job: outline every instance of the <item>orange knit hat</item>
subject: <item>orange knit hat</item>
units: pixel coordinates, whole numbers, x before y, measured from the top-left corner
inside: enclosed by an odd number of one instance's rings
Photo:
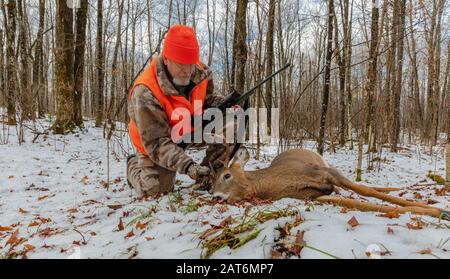
[[[199,60],[199,45],[193,28],[183,25],[173,25],[169,30],[166,37],[164,44],[162,55],[167,58],[175,62],[182,64],[196,64]]]

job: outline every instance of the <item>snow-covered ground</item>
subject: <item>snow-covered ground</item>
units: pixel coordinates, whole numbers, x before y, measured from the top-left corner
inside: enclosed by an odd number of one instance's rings
[[[299,258],[363,258],[372,257],[374,253],[367,253],[367,247],[379,247],[383,258],[450,258],[450,222],[442,221],[429,217],[419,217],[409,214],[390,219],[378,213],[367,213],[343,210],[337,207],[290,199],[252,206],[242,203],[238,206],[228,205],[212,201],[208,193],[192,191],[188,186],[194,182],[186,176],[179,175],[175,193],[146,201],[137,201],[134,194],[126,184],[125,161],[117,142],[109,147],[111,152],[109,167],[111,186],[106,188],[107,170],[107,144],[102,135],[103,131],[93,127],[89,121],[82,133],[66,136],[42,135],[32,144],[34,136],[30,130],[26,130],[26,143],[18,144],[16,130],[11,129],[8,143],[0,145],[0,258],[12,257],[47,258],[199,258],[204,251],[200,235],[218,225],[232,217],[230,226],[236,226],[246,213],[248,217],[257,212],[282,210],[289,207],[298,211],[299,215],[273,219],[260,223],[247,234],[259,231],[254,238],[237,249],[223,248],[212,254],[211,258],[262,258],[296,256],[296,252],[284,254],[273,251],[275,246],[294,247],[294,243],[302,243],[304,247],[299,254]],[[442,185],[424,185],[433,183],[426,176],[429,170],[444,176],[443,148],[436,148],[432,156],[427,155],[423,147],[406,144],[399,154],[383,153],[380,170],[363,171],[364,183],[369,185],[401,187],[403,191],[392,193],[410,199],[428,201],[438,207],[449,210],[450,197]],[[355,178],[356,150],[339,150],[334,154],[326,153],[325,159],[351,179]],[[276,153],[276,148],[265,148],[262,162],[251,160],[247,168],[252,169],[267,166]],[[286,223],[292,224],[289,235],[280,240],[280,227],[285,227]],[[199,161],[204,151],[192,151],[192,156]],[[341,195],[351,195],[342,190]],[[296,232],[304,232],[303,238]],[[313,142],[307,146],[313,148]]]

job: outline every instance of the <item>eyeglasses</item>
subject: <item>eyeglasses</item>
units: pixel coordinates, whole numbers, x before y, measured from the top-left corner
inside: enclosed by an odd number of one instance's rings
[[[174,61],[168,60],[172,64],[179,70],[187,70],[191,71],[195,65],[196,64],[181,64]]]

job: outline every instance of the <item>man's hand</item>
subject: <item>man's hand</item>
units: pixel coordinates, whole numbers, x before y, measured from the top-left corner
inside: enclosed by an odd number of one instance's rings
[[[235,106],[234,104],[231,108],[232,111],[235,112],[239,109],[243,108],[239,105],[237,103]]]
[[[188,168],[187,175],[194,180],[196,180],[200,178],[200,177],[204,177],[209,176],[210,172],[210,168],[205,166],[202,166],[198,164],[194,163]]]

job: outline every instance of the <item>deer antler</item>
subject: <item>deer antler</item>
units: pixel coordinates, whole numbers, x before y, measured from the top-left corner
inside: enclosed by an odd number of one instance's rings
[[[229,163],[231,158],[229,158],[230,154],[230,144],[226,143],[226,138],[222,135],[221,135],[214,133],[208,133],[204,135],[208,135],[216,139],[222,140],[222,142],[225,146],[226,150],[226,156],[225,160],[217,160],[225,166],[228,166],[228,162]]]

